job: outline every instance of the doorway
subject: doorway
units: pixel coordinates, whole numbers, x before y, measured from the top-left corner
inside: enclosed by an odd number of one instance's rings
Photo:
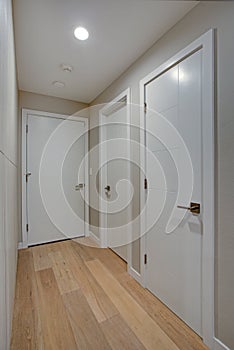
[[[22,226],[24,246],[28,246],[67,239],[80,237],[88,235],[88,191],[88,162],[86,156],[88,149],[88,118],[72,116],[72,117],[51,113],[28,110],[22,110],[22,117]]]
[[[101,243],[103,247],[109,247],[124,260],[128,263],[129,247],[126,243],[130,236],[129,228],[125,229],[126,225],[129,225],[131,218],[131,205],[129,189],[130,175],[130,165],[129,161],[130,157],[130,90],[127,89],[103,108],[100,112],[100,162],[101,166],[99,175],[100,201]],[[115,244],[111,237],[111,231],[118,227],[123,228],[115,242],[119,242]]]
[[[141,81],[141,104],[145,106],[141,116],[141,124],[143,131],[141,137],[141,141],[145,146],[149,153],[153,154],[161,166],[164,172],[166,187],[159,180],[160,174],[153,174],[152,164],[148,161],[146,153],[141,154],[141,160],[144,167],[147,181],[147,188],[141,191],[141,208],[146,202],[148,197],[154,198],[154,208],[160,207],[160,198],[165,195],[165,203],[160,217],[147,232],[142,242],[142,284],[164,303],[195,331],[201,336],[207,345],[212,346],[213,342],[214,286],[214,160],[213,73],[213,32],[209,31]],[[190,159],[192,168],[191,178],[187,179],[186,174],[183,170],[183,151],[180,144],[172,144],[172,137],[173,133],[180,135]],[[170,138],[168,143],[166,132],[161,138],[156,137],[159,126],[158,120],[165,123],[170,131]],[[152,208],[148,208],[141,229],[145,229],[152,213]],[[185,193],[188,189],[188,183],[192,184],[191,195]]]

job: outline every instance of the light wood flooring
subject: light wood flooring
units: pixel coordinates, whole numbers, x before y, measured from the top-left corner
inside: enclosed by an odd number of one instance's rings
[[[40,350],[44,349],[63,350],[71,350],[75,349],[86,350],[142,350],[146,349],[155,350],[203,350],[207,349],[197,335],[164,305],[148,291],[143,288],[132,278],[127,273],[125,263],[109,249],[100,249],[79,244],[69,240],[66,241],[38,246],[19,251],[16,292],[14,311],[11,350]]]

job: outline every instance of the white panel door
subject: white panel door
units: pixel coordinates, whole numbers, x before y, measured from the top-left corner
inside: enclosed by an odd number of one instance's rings
[[[114,154],[115,154],[114,146],[111,143],[106,149],[106,156],[109,161],[104,166],[102,170],[105,175],[103,176],[102,191],[104,197],[107,202],[106,209],[106,227],[111,229],[112,228],[123,226],[128,224],[130,216],[130,205],[126,206],[120,206],[120,210],[113,210],[112,202],[113,203],[118,200],[126,204],[125,198],[119,197],[118,186],[122,180],[129,180],[130,174],[129,161],[120,158],[116,159]],[[128,105],[123,106],[104,117],[104,135],[103,141],[109,141],[119,139],[127,140],[129,137],[129,125],[127,125],[128,111]],[[117,247],[111,247],[121,258],[127,261],[128,257],[128,248],[126,244],[125,230],[123,230],[123,238],[119,237],[119,242],[123,242],[123,244]],[[119,142],[117,147],[121,147],[121,142]],[[109,191],[104,189],[109,185]],[[125,143],[122,147],[126,147]],[[121,191],[121,196],[124,194]]]
[[[29,231],[28,232],[28,244],[30,245],[77,237],[84,236],[85,232],[85,204],[84,199],[85,183],[85,169],[82,161],[85,155],[85,125],[83,121],[65,120],[57,118],[33,115],[28,115],[27,152],[27,172],[32,174],[28,176],[27,189],[27,207]],[[78,187],[80,183],[84,186]]]
[[[188,205],[188,203],[176,203],[178,187],[178,177],[176,163],[181,161],[180,156],[180,149],[168,149],[151,135],[146,134],[146,145],[149,149],[154,154],[161,164],[165,174],[166,184],[166,204],[159,220],[146,236],[146,248],[148,260],[146,268],[146,287],[152,292],[195,331],[201,335],[201,279],[202,225],[202,215],[195,215],[188,211],[180,225],[171,233],[166,233],[166,226],[174,205]],[[158,126],[154,124],[154,114],[148,110],[153,109],[169,120],[181,135],[189,151],[193,165],[194,177],[194,183],[192,197],[192,201],[201,204],[202,192],[201,161],[202,150],[201,145],[201,60],[202,50],[193,54],[146,85],[145,98],[147,105],[146,121],[147,129],[153,131]],[[149,177],[148,191],[155,196],[155,206],[157,206],[157,199],[165,188],[161,188],[157,181],[157,176],[151,178],[151,164],[146,160],[146,171]],[[182,192],[184,181],[182,173],[182,185]],[[174,156],[173,161],[170,150]]]

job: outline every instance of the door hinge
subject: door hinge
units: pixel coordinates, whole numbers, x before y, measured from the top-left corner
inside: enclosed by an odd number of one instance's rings
[[[148,181],[145,177],[144,182],[144,189],[147,189],[148,187]]]
[[[26,224],[26,232],[30,231],[29,230],[29,226],[30,225]]]
[[[147,111],[147,104],[148,103],[144,102],[144,113],[148,112]]]
[[[144,254],[144,264],[147,264],[147,254]]]
[[[28,133],[28,123],[26,126],[26,133]]]

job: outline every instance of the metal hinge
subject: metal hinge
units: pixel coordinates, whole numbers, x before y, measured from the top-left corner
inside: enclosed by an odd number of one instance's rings
[[[26,133],[28,133],[28,123],[26,126]]]
[[[147,264],[147,254],[144,254],[144,264]]]
[[[148,103],[144,102],[144,111],[146,114],[147,110],[147,104]]]
[[[26,224],[26,229],[27,233],[29,230],[29,226],[30,225]]]
[[[148,187],[148,182],[146,178],[144,180],[144,189],[147,189]]]

